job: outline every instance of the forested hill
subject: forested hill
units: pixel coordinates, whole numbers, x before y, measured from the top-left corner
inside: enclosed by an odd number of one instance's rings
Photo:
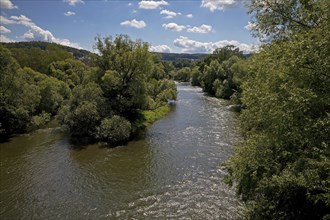
[[[72,54],[76,59],[80,60],[85,61],[90,58],[93,53],[87,50],[74,48],[53,43],[37,41],[32,41],[30,42],[24,42],[4,43],[0,43],[2,44],[9,49],[14,48],[25,49],[38,48],[42,50],[46,50],[49,45],[57,46],[66,51],[72,53]],[[206,54],[198,54],[176,53],[162,53],[154,52],[154,54],[159,54],[162,60],[165,61],[177,61],[181,60],[196,61],[200,60],[206,57],[208,55]]]
[[[24,42],[4,43],[0,43],[2,44],[9,49],[13,48],[28,49],[34,48],[38,48],[42,50],[46,50],[50,45],[53,45],[59,47],[64,50],[72,54],[75,58],[79,60],[83,60],[87,58],[89,58],[92,53],[92,52],[86,50],[80,49],[75,48],[61,45],[54,43],[45,42],[37,41],[31,41],[29,42]]]
[[[193,61],[197,61],[201,60],[207,56],[209,54],[196,54],[178,53],[157,53],[161,55],[161,59],[164,61],[175,61],[184,60]]]

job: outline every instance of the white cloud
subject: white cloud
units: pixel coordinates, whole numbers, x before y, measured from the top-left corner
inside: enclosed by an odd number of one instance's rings
[[[192,18],[194,16],[191,14],[187,14],[186,17],[188,18]]]
[[[50,31],[42,29],[42,28],[38,26],[29,18],[23,15],[19,15],[21,16],[11,16],[10,19],[1,16],[1,19],[5,18],[4,19],[7,23],[11,24],[15,24],[22,25],[28,28],[28,31],[23,34],[22,38],[26,39],[27,40],[41,41],[52,42],[81,49],[81,48],[78,43],[75,43],[71,42],[67,39],[56,38]]]
[[[3,26],[0,26],[0,33],[3,34],[7,33],[11,33],[11,30],[10,30]]]
[[[211,12],[214,12],[216,10],[224,10],[224,8],[235,5],[236,4],[235,0],[202,0],[201,8],[202,7],[208,8]]]
[[[9,9],[17,9],[18,7],[13,4],[10,0],[0,0],[0,8]]]
[[[30,29],[29,31],[28,31],[25,33],[24,34],[22,37],[25,39],[29,40],[30,39],[34,39],[35,38],[34,35]]]
[[[128,3],[128,5],[130,8],[133,4],[132,3]]]
[[[163,24],[162,27],[163,27],[167,30],[171,30],[173,31],[180,32],[186,28],[187,27],[183,25],[179,25],[175,23],[169,23],[167,24]]]
[[[214,51],[215,49],[224,47],[228,45],[232,45],[237,47],[242,51],[245,53],[250,53],[257,50],[258,49],[256,45],[240,43],[240,42],[233,40],[230,41],[226,40],[219,41],[215,42],[203,42],[192,40],[187,37],[180,36],[180,37],[174,40],[174,45],[178,47],[183,48],[182,52],[193,53],[210,53]]]
[[[203,24],[204,25],[202,25],[199,27],[192,27],[187,29],[187,32],[196,33],[206,34],[212,31],[212,26]]]
[[[135,19],[131,20],[133,21],[127,21],[129,20],[120,23],[120,25],[124,26],[128,26],[140,29],[146,27],[146,23],[143,20],[139,21]]]
[[[23,15],[19,15],[21,16],[11,16],[10,18],[14,23],[23,25],[28,27],[32,26],[36,26],[35,25],[32,21],[32,20],[27,17]]]
[[[156,46],[152,46],[148,49],[152,52],[161,52],[170,53],[172,50],[169,46],[165,45],[158,45]]]
[[[144,9],[157,9],[161,6],[164,5],[168,5],[168,2],[167,2],[163,0],[159,1],[147,0],[143,0],[139,2],[139,8]]]
[[[68,11],[63,14],[66,16],[71,16],[75,15],[75,12]]]
[[[13,20],[11,20],[3,16],[0,16],[0,20],[2,24],[14,24],[17,23]]]
[[[174,18],[176,16],[182,14],[180,13],[176,13],[172,11],[167,10],[163,10],[159,13],[162,15],[166,15],[167,16],[163,18],[169,19]]]
[[[3,35],[0,35],[0,42],[10,43],[11,42],[15,42],[15,40],[13,40]]]
[[[67,3],[68,3],[68,4],[73,6],[80,3],[84,3],[84,1],[80,0],[62,0]]]
[[[256,24],[251,22],[248,22],[248,23],[244,28],[248,30],[252,30],[256,28]]]

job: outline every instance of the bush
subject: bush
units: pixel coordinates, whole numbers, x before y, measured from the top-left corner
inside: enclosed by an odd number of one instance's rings
[[[51,118],[51,114],[50,113],[42,112],[41,114],[33,116],[31,120],[29,128],[31,129],[29,130],[35,130],[40,128],[49,122]]]
[[[116,144],[116,145],[125,143],[129,138],[130,136],[131,128],[131,124],[129,121],[122,117],[116,115],[110,118],[106,118],[101,121],[101,125],[97,128],[98,132],[97,135],[100,140],[106,142],[110,144]]]

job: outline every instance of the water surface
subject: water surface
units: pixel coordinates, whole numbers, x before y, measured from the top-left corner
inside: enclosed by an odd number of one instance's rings
[[[199,88],[182,85],[178,85],[178,101],[169,115],[153,124],[146,132],[145,137],[140,140],[132,141],[128,145],[111,149],[96,145],[87,146],[83,149],[74,148],[70,143],[68,135],[60,128],[50,128],[13,138],[8,142],[0,145],[0,219],[186,219],[238,219],[242,207],[232,191],[222,182],[224,172],[218,165],[227,160],[233,153],[233,145],[238,137],[234,123],[234,113],[228,111],[225,101],[205,96]]]

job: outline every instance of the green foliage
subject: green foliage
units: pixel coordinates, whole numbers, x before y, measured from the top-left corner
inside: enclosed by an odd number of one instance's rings
[[[140,123],[143,123],[141,112],[147,109],[154,109],[167,104],[167,99],[176,99],[176,88],[173,81],[168,80],[163,65],[159,59],[148,52],[148,44],[140,41],[133,41],[127,36],[121,35],[114,39],[108,38],[102,39],[98,37],[96,45],[100,53],[96,60],[98,66],[97,77],[88,77],[90,72],[87,67],[78,61],[68,60],[56,62],[50,64],[49,73],[72,87],[72,94],[68,101],[64,104],[60,111],[59,116],[61,123],[67,126],[73,136],[82,137],[88,137],[106,142],[113,145],[124,143],[136,129],[142,127]]]
[[[320,219],[329,217],[330,201],[330,153],[329,149],[330,139],[330,92],[329,88],[330,82],[330,42],[329,13],[321,14],[325,10],[329,10],[330,3],[323,1],[310,2],[311,10],[308,24],[313,24],[309,29],[302,27],[298,29],[287,28],[291,30],[290,41],[278,40],[269,45],[264,46],[261,51],[252,57],[247,66],[248,74],[242,77],[242,103],[245,108],[240,117],[244,140],[234,156],[227,165],[229,173],[227,180],[230,184],[235,184],[238,193],[247,204],[249,209],[247,218],[252,219]],[[280,2],[278,7],[288,7],[283,12],[290,11],[293,3],[283,6]],[[314,17],[318,12],[320,16],[316,27],[313,23]],[[296,5],[300,10],[305,11],[305,2],[300,5]],[[302,16],[299,11],[299,19],[307,19],[307,15]],[[275,15],[276,11],[270,11],[267,16]],[[276,30],[268,29],[272,33],[277,34]],[[296,13],[290,19],[296,19]],[[315,8],[324,7],[321,11]],[[258,22],[266,22],[259,18]],[[270,23],[274,18],[268,18]]]
[[[173,76],[174,80],[181,82],[189,82],[191,77],[191,68],[189,67],[185,67],[178,70],[179,71],[174,72]]]
[[[101,54],[94,57],[97,67],[90,67],[78,60],[74,59],[69,48],[58,45],[39,42],[10,44],[4,44],[10,51],[0,44],[0,68],[1,72],[0,79],[0,137],[1,141],[16,133],[31,131],[40,128],[50,121],[52,116],[57,116],[61,124],[67,126],[73,137],[102,140],[112,144],[118,144],[128,139],[140,126],[143,110],[156,109],[167,104],[168,99],[176,99],[176,87],[173,81],[168,79],[169,75],[165,70],[165,66],[170,67],[161,61],[159,56],[153,55],[148,51],[148,44],[141,41],[134,41],[125,35],[120,35],[115,39],[107,38],[103,39],[97,38],[96,47]],[[78,50],[72,50],[74,54]],[[12,53],[18,62],[13,58]]]
[[[96,46],[101,55],[97,60],[97,63],[101,71],[101,85],[109,102],[118,115],[124,115],[132,120],[137,117],[139,109],[142,109],[146,104],[146,81],[150,76],[153,69],[153,62],[151,53],[148,50],[148,44],[141,41],[132,41],[127,35],[120,35],[114,40],[108,38],[102,39],[98,36]]]
[[[110,118],[106,118],[102,120],[100,125],[97,129],[97,137],[102,141],[104,141],[110,144],[114,144],[116,145],[125,143],[129,139],[131,132],[131,123],[127,120],[124,118],[117,115],[115,115]]]
[[[14,58],[15,58],[22,68],[23,67],[29,67],[34,70],[43,73],[47,73],[49,64],[53,62],[68,59],[73,59],[73,55],[70,53],[61,48],[61,46],[54,44],[48,44],[44,50],[37,47],[25,48],[12,48],[10,49]]]
[[[253,18],[252,22],[255,26],[252,30],[254,35],[262,39],[270,40],[277,39],[288,39],[296,33],[309,30],[320,25],[324,21],[329,21],[329,10],[328,6],[329,2],[328,0],[318,0],[314,1],[304,0],[287,0],[283,1],[265,0],[252,0],[248,5],[250,14],[252,14]]]
[[[158,81],[154,79],[149,81],[147,87],[148,100],[146,109],[154,109],[164,105],[170,100],[176,100],[177,97],[176,86],[173,80],[164,79]]]
[[[50,46],[48,45],[52,45],[61,49],[73,55],[75,59],[80,60],[85,62],[83,63],[90,63],[92,54],[91,52],[86,50],[74,48],[54,43],[45,42],[39,41],[32,41],[28,42],[24,41],[24,42],[4,43],[0,43],[10,50],[13,48],[24,49],[38,48],[42,50],[46,50]]]
[[[192,85],[200,85],[206,93],[215,96],[219,98],[229,99],[233,96],[233,103],[240,104],[240,85],[241,81],[240,80],[245,74],[244,65],[242,65],[244,60],[242,55],[240,51],[236,48],[232,46],[228,46],[223,48],[215,50],[213,54],[209,55],[204,61],[198,64],[198,69],[196,68],[193,69],[192,78]]]
[[[85,85],[79,85],[73,89],[71,98],[67,102],[61,109],[58,117],[62,124],[66,125],[69,129],[73,136],[84,137],[84,136],[91,137],[95,136],[96,132],[96,128],[99,124],[101,120],[103,115],[111,114],[111,112],[106,112],[102,111],[105,110],[104,105],[103,91],[96,83],[90,83]]]
[[[24,132],[29,122],[39,103],[41,98],[39,89],[37,85],[33,84],[26,80],[27,76],[23,71],[19,71],[19,67],[16,62],[11,56],[10,52],[4,47],[0,46],[0,54],[1,64],[0,68],[1,72],[0,85],[0,113],[2,128],[2,134],[1,139],[6,139],[10,134]]]
[[[90,68],[80,61],[79,60],[69,59],[65,59],[67,60],[53,62],[49,65],[48,70],[48,74],[64,82],[69,85],[70,88],[74,88],[76,86],[84,83],[90,81],[91,76],[91,72]]]
[[[198,66],[196,66],[192,69],[191,74],[191,85],[194,86],[200,86],[200,74]]]
[[[167,105],[163,106],[162,106],[153,110],[146,110],[142,112],[143,118],[142,122],[141,124],[145,127],[149,126],[150,125],[154,122],[162,118],[168,114],[170,112],[171,108]]]
[[[29,126],[29,130],[35,130],[41,128],[49,122],[50,122],[51,118],[51,117],[50,113],[42,112],[42,113],[38,115],[32,116],[31,122]]]

